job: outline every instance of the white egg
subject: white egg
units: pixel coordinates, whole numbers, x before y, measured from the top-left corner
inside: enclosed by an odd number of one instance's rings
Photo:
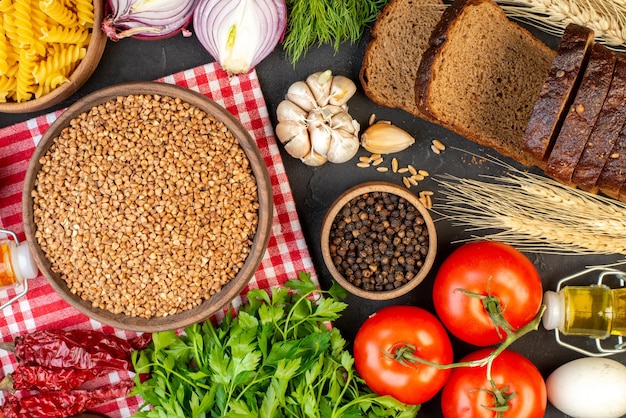
[[[548,400],[558,409],[569,416],[577,418],[617,418],[626,414],[626,366],[614,360],[606,358],[587,357],[571,361],[557,368],[546,380],[546,384]]]

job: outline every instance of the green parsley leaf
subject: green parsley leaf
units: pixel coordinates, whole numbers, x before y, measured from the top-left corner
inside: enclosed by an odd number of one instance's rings
[[[353,357],[346,349],[346,341],[331,323],[340,316],[346,305],[331,294],[318,289],[308,273],[301,273],[299,277],[270,290],[250,290],[245,303],[236,311],[231,307],[219,325],[215,326],[210,320],[187,327],[182,334],[170,331],[153,334],[153,341],[146,349],[133,353],[132,359],[136,372],[134,393],[141,395],[145,403],[134,417],[146,418],[279,417],[293,416],[319,418],[370,417],[413,417],[420,407],[404,405],[392,398],[379,396],[371,392],[356,374]],[[150,374],[148,379],[140,379],[139,374]]]

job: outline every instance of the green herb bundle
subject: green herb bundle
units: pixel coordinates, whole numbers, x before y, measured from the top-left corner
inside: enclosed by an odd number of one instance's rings
[[[362,37],[367,25],[375,21],[382,8],[390,0],[286,0],[288,11],[287,29],[282,43],[287,55],[294,65],[305,54],[307,49],[316,44],[332,44],[337,50],[341,42],[347,41],[356,42]]]
[[[160,418],[251,417],[414,417],[420,406],[407,406],[389,396],[379,396],[371,392],[357,375],[353,366],[354,360],[345,347],[346,343],[337,329],[328,326],[329,322],[337,319],[346,306],[334,296],[335,291],[324,292],[317,289],[309,274],[301,273],[299,277],[271,290],[252,290],[247,294],[248,301],[239,308],[236,316],[231,308],[218,327],[208,321],[188,327],[179,335],[172,331],[155,333],[152,342],[146,349],[134,352],[133,361],[136,372],[134,394],[139,394],[152,408],[147,410],[147,405],[133,417]],[[141,383],[142,375],[148,374],[149,378]]]

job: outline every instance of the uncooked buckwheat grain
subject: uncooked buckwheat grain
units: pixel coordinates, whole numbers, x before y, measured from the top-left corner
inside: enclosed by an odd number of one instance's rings
[[[98,307],[112,312],[147,318],[171,315],[197,306],[234,278],[248,256],[258,223],[257,185],[246,155],[227,127],[196,107],[177,99],[155,95],[130,95],[111,100],[78,116],[63,130],[43,157],[33,193],[36,236],[54,271],[64,279],[71,291]]]

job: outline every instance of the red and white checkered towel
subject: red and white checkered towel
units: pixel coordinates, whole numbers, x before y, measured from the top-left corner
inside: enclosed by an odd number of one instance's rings
[[[268,248],[258,270],[243,294],[252,288],[268,288],[279,285],[296,276],[298,272],[307,271],[317,280],[311,258],[304,239],[292,194],[272,128],[263,94],[255,71],[236,77],[230,77],[214,62],[156,80],[179,85],[201,93],[219,103],[235,116],[255,139],[269,171],[274,196],[274,213],[273,226]],[[134,334],[107,326],[90,319],[66,303],[41,276],[29,282],[30,289],[27,295],[0,313],[0,341],[10,341],[17,336],[39,329],[96,329],[128,338]],[[0,130],[0,227],[16,232],[21,241],[24,237],[21,208],[22,187],[28,163],[36,145],[48,127],[52,124],[62,111],[57,111]],[[141,398],[133,397],[104,405],[96,410],[113,418],[131,416],[141,403]],[[14,356],[0,351],[0,362],[3,375],[12,371],[16,365]],[[0,303],[11,298],[15,290],[0,290]]]

